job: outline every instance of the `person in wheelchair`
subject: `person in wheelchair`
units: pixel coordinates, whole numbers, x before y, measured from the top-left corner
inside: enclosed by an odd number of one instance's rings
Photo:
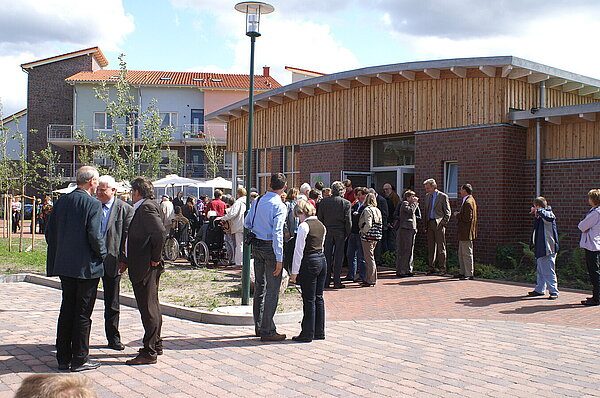
[[[190,223],[188,219],[182,214],[182,208],[179,206],[175,206],[174,209],[175,216],[171,219],[171,226],[170,235],[174,237],[179,244],[180,250],[182,255],[186,257],[185,249],[187,248],[190,238],[189,234],[190,228]]]

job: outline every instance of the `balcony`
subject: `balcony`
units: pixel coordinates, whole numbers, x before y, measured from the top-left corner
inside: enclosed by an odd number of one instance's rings
[[[81,140],[78,138],[80,134],[94,142],[99,141],[102,136],[109,137],[115,134],[123,134],[126,130],[126,125],[122,124],[113,124],[110,129],[96,129],[89,127],[85,127],[70,125],[52,124],[48,126],[47,136],[48,142],[57,146],[67,149],[72,150],[73,146],[82,144]],[[185,124],[180,126],[173,126],[173,131],[169,145],[172,146],[185,146],[194,145],[201,146],[207,144],[208,140],[204,131],[204,125]],[[134,129],[134,137],[137,142],[141,142],[140,138],[142,126],[136,126]],[[226,145],[226,138],[215,138],[214,140],[217,145]]]

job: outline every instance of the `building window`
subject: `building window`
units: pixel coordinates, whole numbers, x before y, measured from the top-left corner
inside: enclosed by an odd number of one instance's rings
[[[267,149],[257,149],[255,153],[256,159],[257,181],[258,181],[256,189],[257,188],[260,194],[261,194],[267,191],[270,180],[270,174],[267,168]]]
[[[458,198],[458,162],[454,161],[449,161],[444,163],[444,191],[448,194],[450,198]]]
[[[101,167],[112,167],[113,165],[112,159],[110,157],[106,151],[102,150],[94,150],[93,153],[93,163],[98,166]]]
[[[410,165],[414,165],[415,153],[415,136],[405,137],[389,139],[373,140],[372,149],[372,167],[378,167],[401,166]]]
[[[167,127],[170,126],[174,127],[177,126],[178,114],[177,112],[160,112],[159,115],[161,119],[161,124],[160,128],[162,129]]]
[[[296,181],[298,172],[298,159],[296,151],[298,147],[294,146],[284,146],[282,150],[282,166],[283,172],[286,176],[288,182],[288,186],[292,187],[296,186]]]
[[[224,154],[223,159],[224,165],[223,165],[225,170],[232,170],[233,157],[233,153],[231,152],[224,151]]]
[[[112,120],[110,116],[105,112],[95,112],[94,115],[94,129],[97,130],[111,130],[112,128]]]
[[[238,152],[235,154],[236,158],[236,181],[238,186],[246,186],[245,175],[245,152]]]

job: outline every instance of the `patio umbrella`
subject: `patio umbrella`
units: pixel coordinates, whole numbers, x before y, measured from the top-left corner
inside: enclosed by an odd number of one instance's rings
[[[164,178],[157,180],[152,183],[154,187],[161,188],[161,187],[178,186],[187,186],[201,182],[198,180],[178,176],[173,174],[174,175],[168,175]]]

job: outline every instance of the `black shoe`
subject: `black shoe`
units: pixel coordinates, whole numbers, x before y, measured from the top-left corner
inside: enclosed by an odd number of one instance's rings
[[[314,338],[314,340],[325,340],[325,335],[315,335]]]
[[[362,283],[363,281],[362,279],[358,278],[356,279],[354,279],[353,282],[358,283]]]
[[[461,279],[465,278],[465,276],[461,274],[454,274],[453,277],[456,278]]]
[[[341,280],[343,281],[354,281],[354,278],[350,276],[346,276],[346,277]]]
[[[120,342],[116,342],[114,343],[110,343],[108,344],[108,348],[119,351],[123,351],[125,348],[125,346]]]
[[[463,275],[461,275],[457,277],[459,278],[457,279],[462,280],[467,280],[467,277]]]
[[[100,364],[96,362],[88,361],[76,367],[72,365],[70,369],[71,372],[78,372],[96,369],[100,366]]]
[[[408,273],[404,274],[397,274],[396,276],[400,278],[414,277],[413,276],[415,275],[412,273]]]
[[[474,280],[474,276],[470,276],[470,277],[465,278],[469,280]]]
[[[70,368],[70,363],[59,363],[58,365],[58,369],[61,370],[69,370]]]
[[[528,292],[528,296],[533,297],[543,296],[545,295],[544,293],[540,293],[534,290],[535,291]]]
[[[346,287],[345,285],[340,284],[339,285],[335,285],[334,284],[333,289],[342,289]]]
[[[375,286],[375,283],[372,283],[365,282],[361,283],[361,286],[364,287],[371,287]]]
[[[600,300],[599,300],[592,298],[587,298],[586,300],[582,300],[581,303],[582,305],[587,306],[596,306],[600,305]],[[59,364],[59,368],[60,370],[60,366]]]
[[[554,300],[558,299],[558,294],[554,293],[552,294],[550,294],[548,298],[550,300]]]
[[[298,336],[291,337],[293,341],[302,342],[312,342],[312,339],[307,337],[304,337],[300,335]]]

